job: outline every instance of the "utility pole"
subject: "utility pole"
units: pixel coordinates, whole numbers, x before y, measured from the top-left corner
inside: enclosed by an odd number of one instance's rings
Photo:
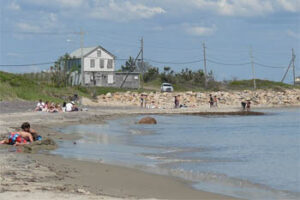
[[[81,77],[82,75],[81,79],[82,83],[81,84],[83,87],[85,84],[84,69],[83,51],[84,43],[84,31],[83,33],[82,29],[80,29],[80,41],[81,57]]]
[[[205,88],[207,88],[207,76],[206,61],[206,47],[204,41],[203,44],[203,49],[204,63],[204,67],[205,81]]]
[[[281,81],[282,83],[284,81],[289,70],[292,65],[293,67],[293,71],[294,85],[295,83],[295,67],[294,63],[296,56],[294,53],[294,49],[292,49],[292,57],[288,67]]]
[[[141,78],[143,79],[144,67],[144,41],[142,36],[141,41],[141,67],[143,71],[142,74]],[[141,87],[143,88],[143,83],[142,81]]]
[[[296,56],[294,52],[294,50],[292,47],[292,55],[293,63],[292,61],[293,69],[293,84],[295,85],[296,84],[295,81],[295,60]]]
[[[255,73],[254,64],[254,60],[253,56],[252,47],[250,47],[250,54],[251,62],[252,70],[253,82],[253,86],[255,90],[256,88],[256,84]]]
[[[125,77],[125,78],[120,86],[120,88],[124,88],[123,87],[130,73],[136,68],[136,62],[137,62],[139,57],[142,55],[141,60],[142,58],[142,66],[143,64],[143,37],[141,40],[141,50],[140,48],[139,52],[134,61],[133,66],[130,67],[133,69],[132,71],[128,71]]]

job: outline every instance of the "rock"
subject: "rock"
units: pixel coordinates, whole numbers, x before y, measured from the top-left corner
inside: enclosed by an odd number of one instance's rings
[[[112,94],[110,92],[106,94],[106,98],[111,98],[112,96]]]
[[[139,124],[157,124],[157,123],[156,119],[155,119],[151,117],[145,117],[141,119],[138,123]]]

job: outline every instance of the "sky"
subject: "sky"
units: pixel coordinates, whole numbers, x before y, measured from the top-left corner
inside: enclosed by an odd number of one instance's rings
[[[13,65],[44,63],[53,62],[59,57],[80,47],[80,37],[78,33],[81,29],[85,32],[84,39],[84,46],[87,47],[100,45],[111,52],[120,60],[115,61],[118,69],[130,55],[134,57],[139,53],[141,36],[144,38],[144,56],[146,61],[162,70],[164,66],[170,66],[173,70],[178,72],[185,68],[196,70],[203,69],[203,43],[205,43],[206,49],[208,71],[212,70],[217,80],[234,79],[252,79],[252,73],[250,52],[252,51],[256,78],[280,81],[292,57],[292,47],[296,55],[296,75],[300,75],[299,61],[300,57],[300,0],[142,0],[1,0],[0,27],[0,70],[17,73],[28,72],[36,72],[49,68],[50,64],[40,65],[18,66]],[[292,79],[291,70],[287,76],[286,82],[290,83]]]

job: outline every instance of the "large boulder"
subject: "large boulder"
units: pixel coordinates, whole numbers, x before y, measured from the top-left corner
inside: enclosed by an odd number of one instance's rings
[[[149,117],[145,117],[141,119],[138,123],[139,124],[157,124],[157,122],[155,118]]]

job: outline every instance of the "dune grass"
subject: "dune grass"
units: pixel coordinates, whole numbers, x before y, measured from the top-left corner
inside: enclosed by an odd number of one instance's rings
[[[121,88],[97,87],[83,87],[79,86],[71,87],[55,87],[51,85],[46,83],[42,83],[36,80],[32,80],[21,75],[4,72],[0,71],[0,100],[11,100],[18,99],[32,101],[36,101],[42,98],[44,101],[59,102],[67,100],[69,96],[73,96],[75,94],[86,97],[91,98],[98,95],[102,94],[120,92],[125,92],[129,89]],[[142,92],[146,90],[131,90],[129,91]]]

